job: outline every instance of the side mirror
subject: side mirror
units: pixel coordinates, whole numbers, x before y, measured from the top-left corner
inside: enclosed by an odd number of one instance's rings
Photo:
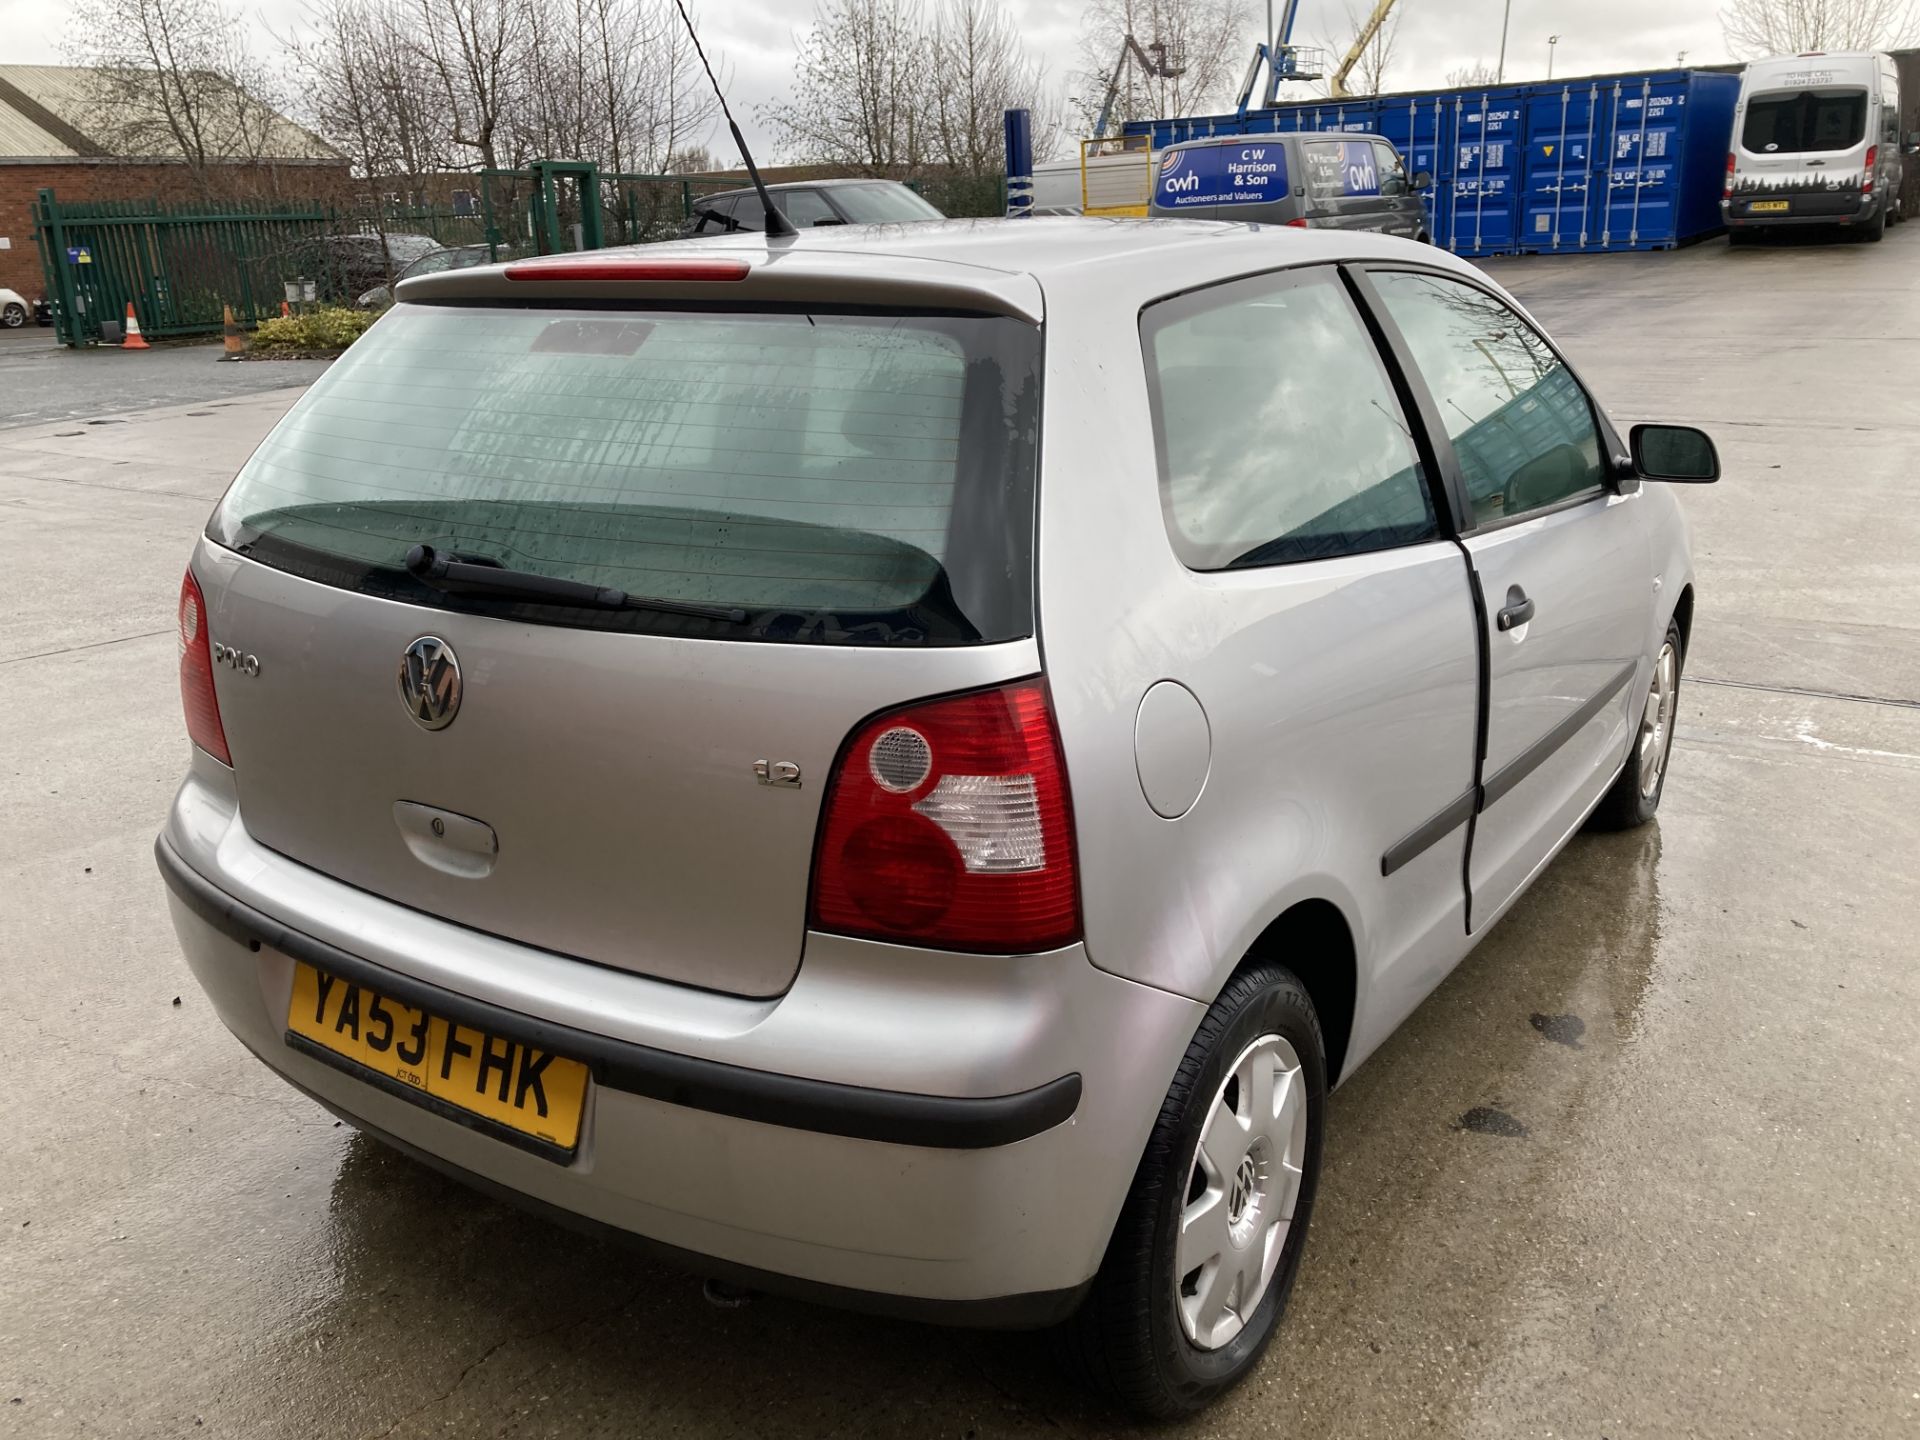
[[[1413,179],[1413,187],[1415,191],[1422,192],[1433,189],[1434,183],[1434,178],[1431,172],[1423,170],[1416,173]]]
[[[1652,424],[1633,426],[1630,438],[1631,456],[1638,475],[1645,480],[1678,483],[1712,483],[1720,477],[1720,465],[1714,443],[1706,433],[1694,427]]]

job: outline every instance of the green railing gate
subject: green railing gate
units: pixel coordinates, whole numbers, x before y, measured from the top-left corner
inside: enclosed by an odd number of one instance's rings
[[[287,279],[328,280],[329,254],[321,242],[339,223],[331,210],[315,204],[239,207],[216,213],[200,206],[118,201],[62,202],[52,190],[41,190],[32,215],[49,295],[54,301],[60,343],[76,346],[98,341],[102,321],[122,322],[131,302],[145,336],[156,337],[219,333],[226,304],[247,325],[279,312]]]

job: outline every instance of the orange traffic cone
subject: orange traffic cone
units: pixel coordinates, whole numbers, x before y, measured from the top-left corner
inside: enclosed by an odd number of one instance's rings
[[[290,304],[284,299],[281,304],[280,313],[281,318],[290,318],[291,315]]]
[[[121,348],[131,350],[143,350],[151,347],[142,336],[133,302],[129,301],[126,307],[125,334]]]
[[[220,358],[230,361],[239,360],[247,348],[247,340],[236,321],[230,304],[224,306],[223,335],[224,355]]]

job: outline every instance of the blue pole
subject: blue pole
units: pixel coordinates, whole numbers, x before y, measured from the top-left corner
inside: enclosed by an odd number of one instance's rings
[[[1007,215],[1011,218],[1029,217],[1032,209],[1033,169],[1031,125],[1031,112],[1024,108],[1014,108],[1004,111],[1004,146],[1007,182],[1006,191]]]

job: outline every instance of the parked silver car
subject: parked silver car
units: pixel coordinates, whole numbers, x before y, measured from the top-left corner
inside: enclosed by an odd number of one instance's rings
[[[1011,1326],[1065,1322],[1093,1377],[1148,1414],[1194,1410],[1246,1373],[1271,1335],[1297,1271],[1321,1166],[1325,1099],[1493,925],[1581,823],[1641,824],[1660,803],[1695,592],[1685,530],[1665,480],[1713,479],[1714,447],[1697,430],[1640,427],[1630,452],[1554,346],[1501,289],[1447,254],[1380,236],[1072,219],[949,223],[561,256],[424,277],[299,401],[241,471],[193,553],[178,612],[191,766],[156,848],[185,955],[228,1027],[285,1079],[370,1133],[482,1188],[653,1242],[709,1276],[887,1312]]]

